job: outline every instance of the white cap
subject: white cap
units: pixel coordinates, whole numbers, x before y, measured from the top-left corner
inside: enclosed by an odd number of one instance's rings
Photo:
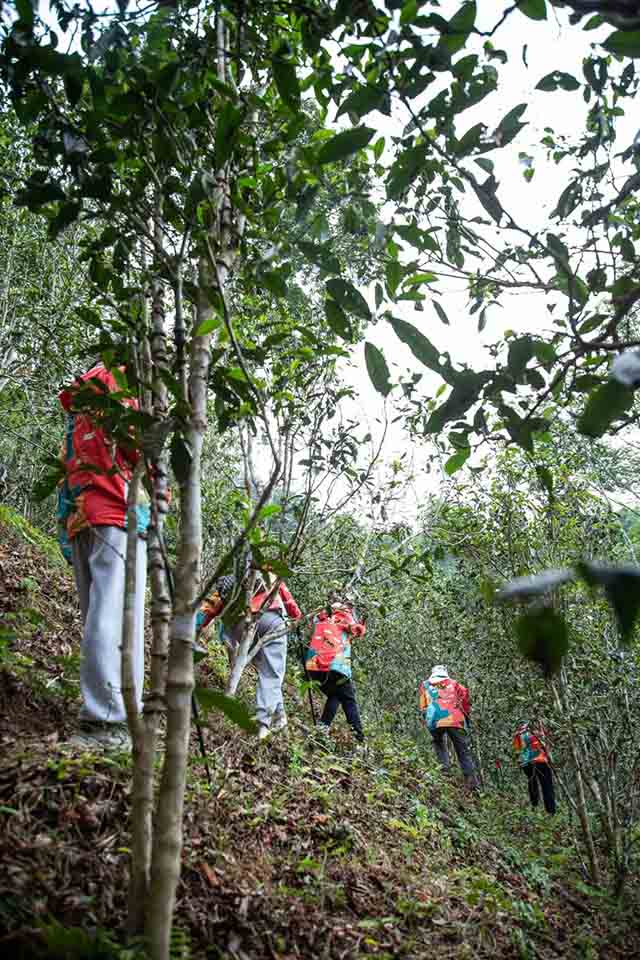
[[[437,682],[445,679],[449,679],[449,676],[447,668],[445,665],[440,664],[433,667],[430,677],[428,678],[428,682],[431,683]]]

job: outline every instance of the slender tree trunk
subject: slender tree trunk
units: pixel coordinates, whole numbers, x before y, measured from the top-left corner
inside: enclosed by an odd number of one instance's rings
[[[142,919],[148,882],[148,850],[150,843],[150,832],[144,829],[143,797],[139,788],[139,773],[143,748],[143,726],[139,712],[135,686],[133,655],[136,631],[136,590],[144,590],[146,585],[137,583],[137,560],[139,536],[137,528],[137,506],[144,463],[142,458],[134,469],[129,486],[127,508],[127,534],[121,668],[123,697],[126,709],[128,726],[133,740],[133,774],[131,826],[131,865],[128,895],[129,899],[128,924],[130,932],[138,932],[142,927]]]
[[[181,519],[166,691],[167,717],[166,744],[156,817],[151,873],[151,892],[146,926],[151,946],[151,960],[169,960],[171,925],[180,871],[183,831],[182,826],[191,721],[191,700],[194,686],[193,645],[202,548],[201,499],[200,471],[202,446],[207,424],[207,384],[212,334],[192,338],[189,385],[192,410],[185,436],[191,458],[186,475],[180,486]],[[211,310],[205,291],[215,283],[206,266],[201,262],[199,280],[201,297],[196,314],[196,330],[210,314]]]
[[[150,886],[151,866],[155,768],[160,720],[165,709],[166,668],[172,605],[163,535],[164,522],[168,507],[168,471],[167,456],[163,449],[156,455],[150,456],[148,479],[152,487],[151,520],[148,532],[148,553],[151,590],[151,615],[152,637],[148,692],[145,698],[140,745],[133,771],[132,800],[136,815],[132,822],[135,849],[138,861],[132,880],[129,899],[128,930],[131,935],[143,932]],[[153,387],[145,396],[147,412],[152,415],[156,426],[166,420],[168,414],[167,389],[161,375],[168,367],[164,305],[162,284],[157,279],[152,283],[151,336],[144,344],[146,354],[143,359],[144,381]],[[162,243],[157,217],[155,226],[156,244]]]

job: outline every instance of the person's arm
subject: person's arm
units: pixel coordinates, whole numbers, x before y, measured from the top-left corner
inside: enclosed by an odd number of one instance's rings
[[[421,681],[419,685],[419,708],[422,713],[427,709],[428,705],[428,701],[425,689],[424,688],[424,683]]]
[[[467,688],[460,684],[458,684],[459,691],[459,700],[461,708],[465,716],[470,720],[471,705],[470,700],[469,692]]]
[[[222,610],[224,606],[224,602],[216,589],[210,596],[204,600],[196,615],[196,632],[200,634],[209,624]]]
[[[294,620],[298,620],[302,617],[302,613],[289,590],[283,582],[279,585],[279,593],[289,617]]]

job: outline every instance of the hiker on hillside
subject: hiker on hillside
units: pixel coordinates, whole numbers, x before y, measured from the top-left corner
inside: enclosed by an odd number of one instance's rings
[[[125,444],[117,445],[101,423],[102,414],[88,409],[87,400],[93,392],[101,397],[120,389],[113,375],[102,363],[98,363],[61,392],[58,399],[68,416],[62,456],[65,472],[58,499],[58,524],[61,549],[73,566],[83,622],[80,674],[82,701],[79,732],[69,742],[90,749],[130,749],[125,707],[121,690],[121,648],[125,576],[127,489],[138,454]],[[133,649],[133,664],[136,695],[141,710],[144,669],[143,631],[147,552],[144,538],[149,522],[149,506],[141,501],[136,508],[138,533],[137,548],[135,613],[136,621]],[[136,408],[136,400],[130,399],[124,403]]]
[[[472,788],[476,787],[476,780],[469,742],[470,702],[468,689],[450,677],[446,666],[440,664],[433,667],[430,676],[419,684],[419,704],[425,725],[430,732],[437,758],[444,771],[448,771],[450,766],[447,738],[451,740],[464,776],[466,785]]]
[[[320,612],[315,621],[310,642],[305,652],[305,669],[310,679],[320,684],[320,689],[327,699],[318,727],[321,732],[327,733],[340,704],[358,742],[363,744],[364,736],[352,677],[351,654],[351,642],[353,638],[363,636],[366,631],[365,624],[358,621],[351,598],[344,596],[340,598],[336,596],[328,609]]]
[[[276,588],[276,578],[267,573],[258,575],[250,602],[250,608],[256,622],[254,642],[272,633],[272,638],[267,640],[252,660],[257,670],[258,680],[256,691],[256,715],[259,739],[265,739],[271,732],[283,730],[288,726],[282,691],[286,667],[288,627],[285,621],[285,614],[294,622],[300,619],[302,613],[285,583],[281,581]],[[205,629],[214,617],[220,617],[224,612],[235,591],[235,577],[229,576],[218,579],[213,593],[203,604],[197,616],[196,626],[199,632]],[[224,618],[224,639],[232,652],[239,646],[245,626],[244,610],[236,603],[232,613]]]
[[[522,719],[517,725],[513,739],[513,747],[516,752],[519,765],[527,777],[529,797],[532,807],[537,807],[541,788],[545,810],[548,814],[553,815],[556,811],[555,793],[554,789],[553,778],[547,746],[547,735],[541,723],[532,728],[530,722]]]

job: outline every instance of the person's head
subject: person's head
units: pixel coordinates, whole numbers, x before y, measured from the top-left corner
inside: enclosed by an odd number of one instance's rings
[[[430,683],[437,683],[449,679],[449,675],[447,667],[443,664],[437,664],[432,669],[428,681]]]
[[[526,730],[529,726],[529,720],[524,718],[520,718],[516,723],[516,731],[521,731]]]
[[[352,611],[354,606],[353,598],[348,592],[335,590],[330,593],[329,602],[332,609],[342,609]]]

